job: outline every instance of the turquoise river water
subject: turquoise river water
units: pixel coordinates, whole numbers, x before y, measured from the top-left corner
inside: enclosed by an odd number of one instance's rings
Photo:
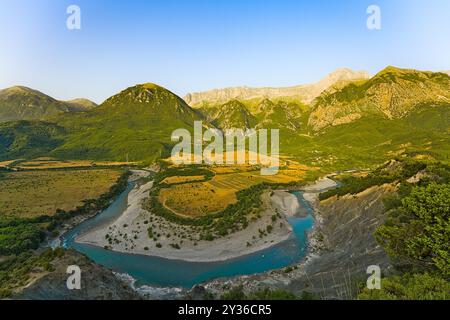
[[[72,248],[90,257],[93,261],[117,272],[128,274],[134,278],[137,286],[143,285],[171,287],[182,287],[189,288],[196,284],[216,278],[253,274],[281,268],[297,263],[307,255],[307,233],[314,225],[313,209],[303,197],[303,192],[299,191],[292,192],[298,199],[301,206],[307,213],[307,217],[291,217],[287,219],[293,228],[293,234],[288,240],[258,252],[225,261],[203,263],[180,261],[148,256],[122,253],[106,250],[100,247],[77,243],[75,239],[79,234],[99,225],[112,221],[119,217],[126,208],[128,195],[135,184],[130,184],[126,190],[105,210],[93,218],[85,221],[64,234],[62,238],[62,246]]]

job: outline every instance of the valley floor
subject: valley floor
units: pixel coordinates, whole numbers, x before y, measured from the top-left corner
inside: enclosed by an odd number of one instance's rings
[[[297,214],[299,205],[295,196],[285,191],[266,192],[262,195],[263,209],[260,219],[250,222],[246,229],[212,241],[198,239],[199,231],[196,227],[182,226],[168,221],[144,209],[142,204],[146,200],[154,182],[149,182],[135,187],[128,195],[128,207],[118,219],[111,223],[89,231],[77,238],[77,242],[103,247],[120,252],[161,257],[171,259],[195,262],[205,262],[222,261],[235,258],[259,251],[287,240],[292,235],[292,228],[287,220],[287,216]],[[276,212],[281,213],[274,222],[273,217]],[[273,227],[271,232],[267,232],[269,226]],[[152,237],[149,236],[149,227],[151,231]],[[157,240],[153,239],[158,235]]]

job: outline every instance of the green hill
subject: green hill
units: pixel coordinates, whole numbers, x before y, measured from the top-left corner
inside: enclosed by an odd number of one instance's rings
[[[450,105],[442,104],[438,105],[424,105],[413,110],[405,117],[393,119],[388,119],[380,115],[368,115],[349,123],[336,126],[331,126],[314,135],[301,135],[282,138],[282,152],[290,155],[304,163],[332,170],[345,169],[367,168],[393,158],[405,155],[434,158],[448,163],[450,159]]]
[[[199,112],[192,109],[180,98],[171,92],[159,86],[152,84],[142,84],[127,89],[109,98],[102,104],[89,112],[62,118],[59,123],[68,130],[68,134],[64,144],[53,151],[52,155],[60,157],[77,159],[124,160],[128,157],[129,161],[146,160],[150,161],[162,156],[170,154],[172,142],[170,140],[173,130],[180,128],[192,129],[195,120],[202,120],[203,116]]]
[[[264,128],[271,129],[269,128],[279,129],[286,132],[292,131],[298,133],[301,131],[305,124],[305,117],[308,113],[308,108],[299,102],[295,102],[287,100],[279,99],[270,100],[268,99],[264,99],[258,103],[254,109],[254,114],[258,121],[257,128]]]
[[[217,127],[222,129],[239,128],[264,128],[268,129],[273,128],[284,130],[295,131],[301,130],[302,126],[306,127],[308,111],[308,107],[297,100],[289,98],[275,98],[271,99],[265,98],[256,98],[249,100],[238,100],[234,99],[224,104],[212,104],[204,103],[197,110],[203,113],[208,120]]]
[[[10,160],[18,158],[32,158],[47,154],[53,150],[58,146],[61,145],[65,136],[65,130],[61,127],[55,124],[47,122],[29,121],[17,121],[19,122],[0,123],[0,160]]]

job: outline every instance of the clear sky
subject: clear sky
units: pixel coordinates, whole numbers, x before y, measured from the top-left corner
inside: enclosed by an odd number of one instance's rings
[[[0,88],[16,85],[25,85],[44,92],[59,99],[85,97],[99,102],[127,87],[138,83],[155,82],[180,95],[190,92],[230,86],[287,86],[317,81],[328,73],[339,67],[366,70],[373,74],[388,65],[437,71],[450,69],[450,0],[317,0],[311,1],[291,0],[163,0],[129,1],[103,0],[0,0]],[[81,30],[67,30],[66,25],[66,7],[76,3],[81,9]],[[382,9],[381,30],[368,30],[366,8],[374,3]]]

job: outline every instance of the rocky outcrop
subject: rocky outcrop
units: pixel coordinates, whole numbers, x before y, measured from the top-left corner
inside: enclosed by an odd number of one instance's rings
[[[325,298],[347,299],[354,297],[357,292],[358,283],[365,283],[368,276],[366,272],[369,266],[376,265],[380,267],[383,274],[388,274],[393,271],[390,260],[383,248],[379,246],[373,235],[377,227],[381,225],[385,220],[383,200],[385,196],[395,192],[395,185],[386,185],[369,188],[357,195],[347,195],[338,199],[335,197],[320,203],[318,207],[321,224],[318,230],[323,237],[323,241],[319,242],[320,252],[302,271],[305,275],[292,280],[288,287],[295,292],[301,288],[306,288]]]
[[[317,83],[288,87],[275,88],[273,87],[253,88],[249,87],[236,87],[212,90],[204,92],[192,93],[187,94],[184,99],[189,105],[194,106],[204,102],[211,103],[223,103],[233,99],[246,100],[257,98],[293,97],[297,97],[304,103],[308,104],[312,101],[325,90],[338,83],[352,81],[369,78],[369,74],[364,71],[354,71],[347,68],[343,68],[335,71],[328,75]]]
[[[47,273],[30,284],[14,296],[14,299],[35,300],[135,300],[141,298],[129,285],[115,276],[112,271],[94,263],[83,255],[73,250],[67,250],[63,256],[52,263],[55,270]],[[69,265],[76,265],[80,267],[81,271],[81,290],[68,290],[66,282],[69,275],[66,272]]]

